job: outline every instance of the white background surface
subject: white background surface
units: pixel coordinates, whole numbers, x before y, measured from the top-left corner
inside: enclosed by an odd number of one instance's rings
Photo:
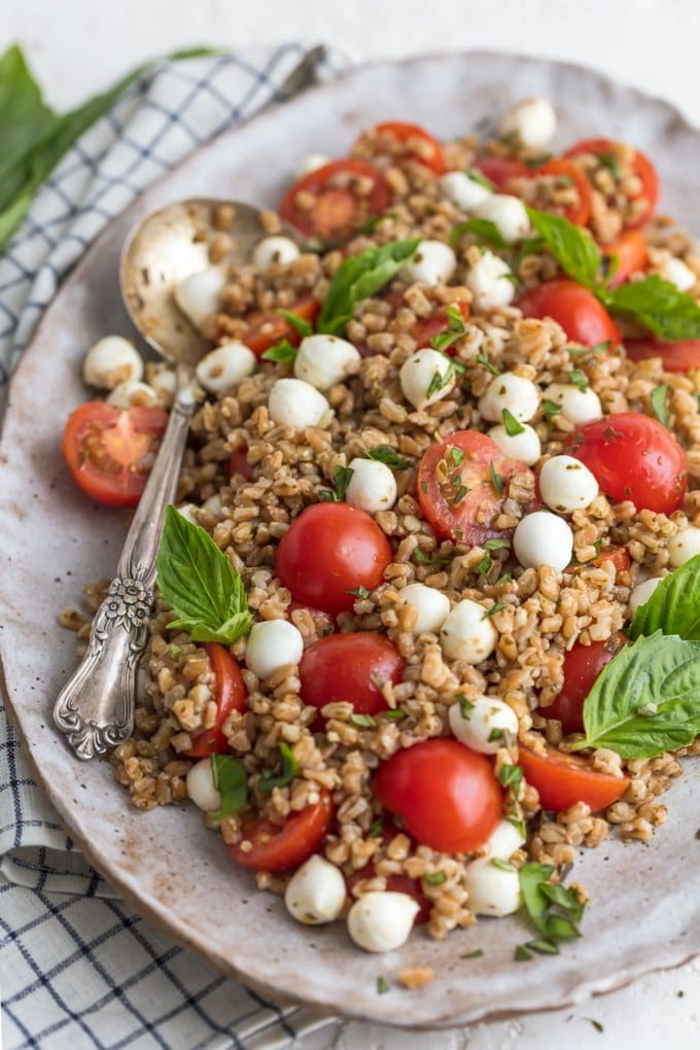
[[[75,104],[145,58],[178,47],[198,43],[235,47],[297,39],[331,42],[345,49],[355,60],[401,57],[426,51],[487,48],[580,62],[674,102],[695,123],[700,125],[700,78],[698,74],[700,0],[433,0],[277,0],[121,0],[115,5],[86,0],[0,0],[0,50],[16,39],[22,43],[51,103],[60,108]],[[557,1050],[570,1043],[578,1050],[646,1050],[660,1045],[700,1046],[700,966],[696,964],[669,973],[651,976],[616,994],[556,1013],[475,1028],[458,1033],[403,1033],[351,1023],[337,1037],[337,1050],[417,1050],[469,1048],[473,1050]],[[591,1017],[605,1026],[602,1034],[590,1022]],[[605,114],[601,114],[601,134],[605,134]]]

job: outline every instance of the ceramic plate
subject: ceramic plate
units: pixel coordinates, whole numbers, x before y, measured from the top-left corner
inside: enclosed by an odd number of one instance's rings
[[[56,624],[59,609],[79,603],[82,582],[112,575],[127,526],[127,516],[91,505],[70,482],[58,449],[67,412],[87,397],[80,379],[80,362],[89,343],[108,332],[132,333],[118,296],[117,261],[127,230],[143,215],[174,199],[199,195],[230,196],[261,205],[275,205],[302,155],[319,150],[342,156],[363,126],[397,116],[424,124],[441,138],[461,134],[525,95],[540,94],[555,100],[560,116],[559,145],[564,146],[585,135],[620,137],[637,145],[657,160],[663,186],[662,206],[680,216],[689,229],[700,233],[700,198],[695,185],[700,136],[669,106],[584,69],[510,56],[478,53],[437,56],[359,69],[338,82],[310,92],[210,144],[147,193],[103,234],[54,301],[14,380],[4,435],[0,519],[4,566],[0,581],[3,659],[11,705],[40,780],[73,838],[134,907],[172,936],[202,952],[215,965],[261,990],[275,991],[350,1014],[408,1026],[443,1026],[560,1006],[621,986],[650,969],[675,966],[700,952],[700,868],[695,835],[700,788],[692,767],[668,794],[669,821],[648,846],[611,843],[583,854],[575,872],[593,897],[584,922],[584,937],[554,957],[537,957],[526,965],[513,963],[513,946],[531,936],[518,919],[487,920],[437,943],[419,931],[401,951],[377,958],[352,947],[341,924],[309,930],[289,920],[279,899],[257,892],[251,874],[232,867],[218,838],[207,830],[195,809],[168,807],[144,815],[131,808],[105,762],[78,763],[55,734],[50,717],[51,702],[74,665],[75,638]],[[432,965],[436,979],[419,992],[376,995],[377,975],[390,979],[410,965]],[[464,962],[461,955],[480,946],[484,956]]]

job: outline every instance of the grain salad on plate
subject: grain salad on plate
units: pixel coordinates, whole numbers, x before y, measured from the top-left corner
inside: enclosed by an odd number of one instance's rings
[[[115,776],[141,810],[192,799],[234,863],[254,870],[259,887],[283,895],[289,915],[304,924],[344,921],[354,943],[376,953],[400,947],[421,923],[433,937],[524,908],[537,933],[515,950],[521,960],[578,936],[586,890],[566,879],[581,847],[598,845],[609,835],[646,842],[668,814],[660,797],[682,770],[678,758],[700,751],[700,450],[700,247],[657,210],[658,179],[652,162],[630,144],[593,137],[551,154],[557,119],[549,101],[528,98],[481,134],[441,143],[417,125],[389,121],[366,130],[343,159],[314,155],[297,175],[247,265],[226,264],[233,208],[214,207],[208,236],[210,267],[179,285],[175,302],[212,347],[196,368],[202,394],[179,479],[178,506],[168,508],[158,561],[158,587],[133,736],[111,753]],[[89,349],[84,368],[85,383],[110,393],[75,410],[65,427],[64,452],[77,483],[92,497],[120,506],[138,503],[176,385],[168,366],[144,362],[129,340],[110,335]],[[68,610],[63,619],[85,639],[90,623]],[[419,987],[431,974],[416,969],[401,976],[406,987]],[[106,585],[87,588],[87,608],[96,609]]]

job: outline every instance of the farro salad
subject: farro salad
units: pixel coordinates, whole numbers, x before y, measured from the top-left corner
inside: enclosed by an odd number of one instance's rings
[[[545,99],[527,99],[482,134],[440,143],[416,125],[388,121],[363,132],[346,159],[312,156],[266,224],[268,232],[245,267],[225,265],[233,208],[214,208],[208,237],[211,266],[176,289],[177,305],[213,347],[196,368],[203,393],[180,476],[178,507],[169,507],[158,561],[159,600],[152,619],[134,735],[111,754],[115,775],[141,810],[192,799],[235,863],[254,870],[259,887],[284,896],[289,915],[307,925],[344,920],[353,942],[374,953],[401,947],[417,924],[438,938],[483,916],[508,916],[524,906],[538,934],[515,951],[520,960],[578,936],[586,890],[565,880],[581,846],[598,846],[610,833],[645,842],[668,815],[659,797],[681,772],[679,757],[700,752],[700,247],[657,211],[658,181],[652,162],[632,146],[602,138],[585,139],[556,156],[545,151],[556,132],[556,113]],[[174,394],[175,377],[165,364],[145,364],[130,342],[112,335],[92,346],[85,359],[84,380],[110,395],[77,408],[67,423],[63,448],[76,481],[90,496],[119,506],[137,503]],[[87,609],[93,612],[106,592],[104,582],[86,588]],[[85,639],[90,622],[68,610],[63,621]],[[431,980],[427,967],[401,975],[407,988]]]

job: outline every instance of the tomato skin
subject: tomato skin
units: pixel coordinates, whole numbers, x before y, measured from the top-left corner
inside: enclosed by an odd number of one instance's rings
[[[617,256],[618,260],[617,268],[608,282],[608,287],[614,289],[627,281],[631,275],[644,270],[647,263],[647,245],[643,234],[638,229],[627,229],[613,244],[605,245],[602,250],[605,255],[609,257]]]
[[[229,476],[239,475],[247,481],[252,481],[254,478],[253,471],[247,457],[248,450],[247,446],[243,446],[235,451],[232,455],[229,462]]]
[[[167,425],[168,415],[160,408],[138,406],[124,411],[100,401],[83,403],[71,413],[65,425],[61,449],[74,480],[89,497],[106,505],[131,507],[137,505],[147,482],[153,458]]]
[[[372,591],[382,582],[384,571],[393,557],[391,544],[374,520],[365,512],[344,503],[324,502],[307,507],[292,523],[278,546],[275,565],[276,574],[295,600],[328,613],[335,614],[353,609],[357,597],[349,592],[363,586]]]
[[[524,771],[525,780],[538,791],[543,809],[559,812],[579,802],[589,805],[593,813],[608,807],[623,795],[630,783],[630,777],[618,778],[595,770],[582,758],[548,747],[547,758],[520,746],[518,762]]]
[[[228,752],[228,743],[222,729],[224,723],[232,711],[244,712],[246,708],[247,693],[240,667],[227,648],[217,643],[205,643],[204,647],[209,657],[215,678],[215,697],[218,709],[216,723],[212,728],[203,730],[192,738],[192,745],[188,751],[183,753],[187,758],[199,759],[214,754],[222,754]]]
[[[581,226],[586,226],[590,218],[591,212],[591,192],[590,183],[580,168],[565,158],[554,158],[529,173],[531,177],[543,176],[564,177],[573,181],[579,198],[579,203],[570,205],[565,209],[564,216],[571,223]]]
[[[257,313],[250,317],[250,326],[242,340],[256,355],[260,359],[265,351],[284,339],[290,342],[292,346],[299,346],[302,337],[290,323],[283,316],[276,312],[269,313]],[[320,303],[314,297],[308,297],[295,304],[289,311],[297,316],[313,325],[320,310]]]
[[[448,324],[447,307],[438,307],[428,318],[420,318],[411,326],[411,334],[416,342],[416,350],[430,346],[430,342],[433,337],[447,330]],[[456,305],[464,321],[468,321],[470,314],[470,307],[468,303],[460,302]],[[452,357],[456,352],[455,347],[450,347],[445,352]]]
[[[586,646],[578,642],[565,655],[563,665],[564,682],[561,691],[550,705],[539,709],[539,713],[547,718],[556,719],[561,722],[564,734],[584,732],[583,713],[583,705],[601,671],[628,641],[624,634],[618,632],[609,639]]]
[[[261,816],[257,816],[243,825],[244,840],[252,843],[252,848],[248,850],[241,849],[241,844],[226,846],[228,854],[235,863],[247,868],[273,873],[295,870],[320,848],[333,823],[335,812],[330,793],[322,790],[319,802],[308,805],[303,810],[292,813],[282,827],[273,824]]]
[[[506,192],[510,180],[516,178],[531,178],[533,173],[531,169],[522,162],[495,156],[484,156],[474,160],[473,167],[480,172],[496,186],[499,191]]]
[[[585,464],[594,474],[602,492],[616,503],[630,499],[638,510],[646,509],[669,515],[682,505],[687,486],[687,467],[685,453],[671,432],[658,421],[639,413],[628,412],[616,414],[582,425],[566,439],[564,450]]]
[[[508,482],[513,476],[525,473],[532,474],[528,467],[518,461],[505,457],[494,441],[486,435],[476,431],[457,431],[448,435],[445,441],[432,444],[424,454],[419,465],[417,494],[423,515],[430,524],[438,538],[460,539],[467,544],[478,545],[488,538],[504,536],[505,532],[492,527],[492,523],[501,511],[508,491]],[[489,468],[490,464],[506,480],[500,497],[493,486]],[[441,459],[449,464],[448,483],[438,483],[436,471]],[[464,454],[463,462],[453,466],[449,448],[456,448]],[[457,504],[453,502],[459,489],[457,477],[461,477],[461,482],[469,491]]]
[[[666,341],[657,340],[650,334],[647,338],[625,341],[625,347],[628,357],[634,361],[640,361],[651,358],[657,357],[661,358],[663,369],[668,372],[681,373],[700,366],[700,340]]]
[[[390,136],[399,143],[406,145],[406,156],[412,159],[433,171],[437,175],[443,174],[446,169],[444,157],[442,148],[438,141],[423,128],[415,124],[398,121],[388,121],[377,124],[373,130],[374,134]],[[420,142],[421,146],[420,150],[410,148],[411,141]]]
[[[481,847],[489,838],[502,816],[503,795],[489,759],[453,739],[442,738],[428,740],[397,752],[387,761],[380,765],[375,776],[375,792],[382,806],[403,819],[407,831],[420,843],[445,853],[471,852]]]
[[[628,228],[636,228],[644,225],[654,214],[659,194],[659,182],[658,175],[654,166],[649,159],[640,150],[635,150],[631,167],[642,183],[641,191],[636,198],[644,201],[645,207],[640,216],[635,222],[626,224]],[[613,140],[602,138],[583,139],[565,152],[564,157],[573,158],[583,153],[588,153],[598,155],[611,153],[617,144]]]
[[[292,185],[283,198],[278,210],[280,217],[308,237],[318,236],[330,240],[343,239],[351,236],[362,223],[383,213],[387,208],[391,199],[390,189],[382,173],[374,166],[362,160],[348,158],[334,161],[306,175]],[[359,197],[352,187],[352,180],[345,186],[339,184],[343,177],[368,179],[372,180],[372,190],[365,196]],[[315,202],[310,209],[301,208],[296,200],[300,193],[315,195]]]
[[[388,708],[377,682],[391,681],[395,684],[401,681],[405,660],[385,635],[371,632],[350,632],[331,635],[320,639],[305,649],[300,664],[301,697],[304,703],[320,710],[326,704],[339,701],[351,702],[356,713],[374,715]]]
[[[611,350],[621,343],[621,335],[611,316],[591,292],[569,279],[554,279],[527,291],[516,304],[526,317],[541,318],[550,317],[560,325],[569,339],[590,348],[609,340]]]
[[[629,571],[631,564],[631,557],[626,547],[614,547],[602,551],[600,555],[593,561],[593,565],[600,566],[607,562],[611,562],[614,567],[616,575]]]

